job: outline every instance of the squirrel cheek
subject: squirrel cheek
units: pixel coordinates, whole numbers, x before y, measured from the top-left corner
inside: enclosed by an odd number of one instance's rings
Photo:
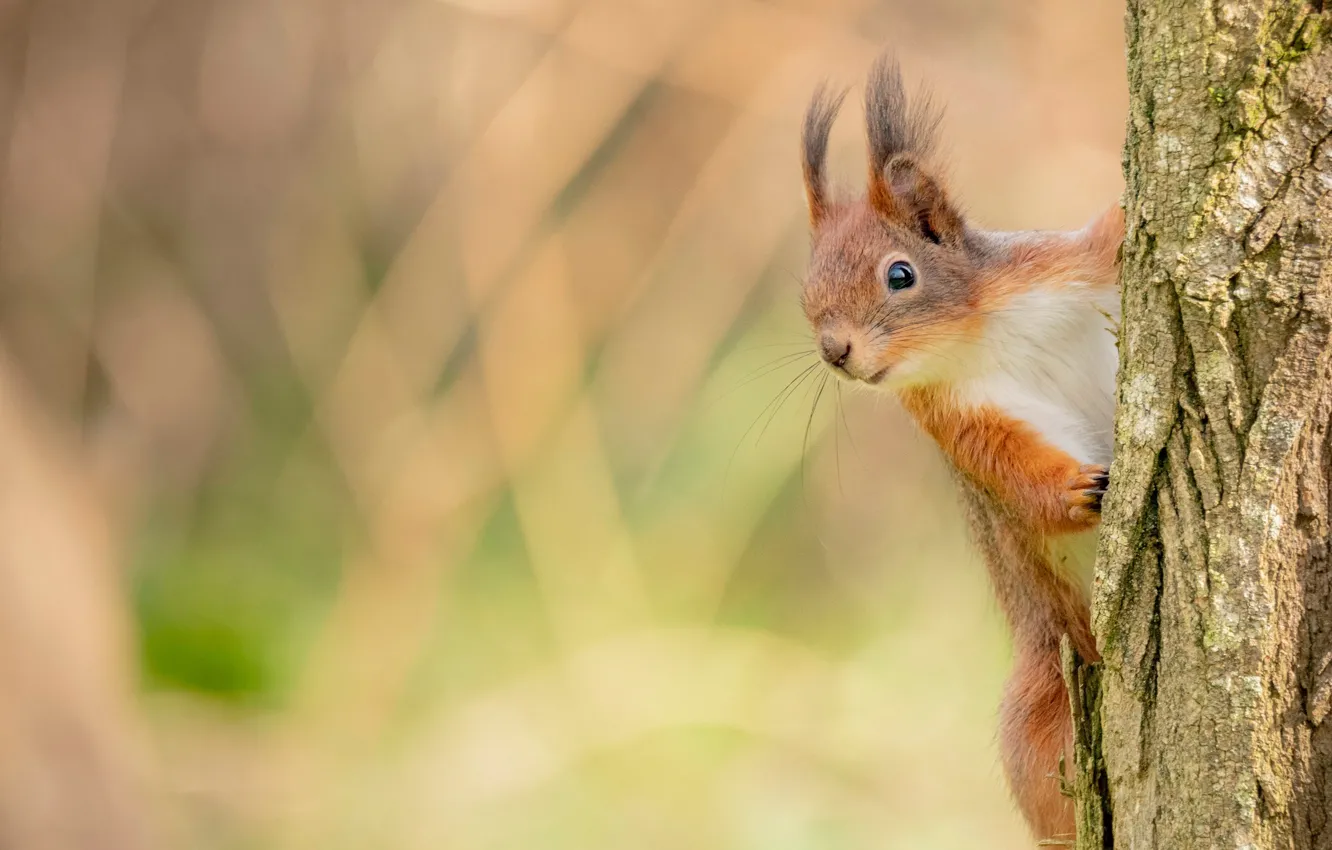
[[[899,383],[922,371],[924,365],[920,360],[918,353],[905,348],[894,345],[891,340],[879,351],[876,360],[877,369],[894,383]]]

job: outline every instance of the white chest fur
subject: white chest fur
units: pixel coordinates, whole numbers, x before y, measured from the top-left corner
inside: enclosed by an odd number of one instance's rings
[[[962,402],[996,407],[1013,417],[1029,423],[1045,440],[1084,463],[1109,464],[1113,440],[1114,384],[1118,358],[1113,328],[1118,324],[1120,309],[1117,291],[1074,283],[1034,290],[1014,298],[1005,309],[987,318],[987,329],[975,357],[980,368],[959,386]]]
[[[1119,324],[1120,304],[1117,291],[1074,284],[1059,286],[1057,291],[1037,290],[1020,296],[1005,310],[989,318],[988,327],[977,358],[982,367],[960,387],[963,402],[996,407],[1033,427],[1044,439],[1083,463],[1110,464],[1113,441],[1114,389],[1118,358],[1113,329]],[[1090,531],[1049,540],[1051,561],[1089,590],[1093,570],[1097,532]]]

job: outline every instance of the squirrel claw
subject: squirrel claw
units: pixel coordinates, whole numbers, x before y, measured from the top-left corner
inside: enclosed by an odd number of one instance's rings
[[[1109,479],[1108,469],[1101,465],[1084,465],[1078,469],[1076,474],[1068,482],[1064,499],[1068,508],[1068,517],[1075,522],[1091,525],[1096,522],[1100,514],[1103,497],[1108,487]]]

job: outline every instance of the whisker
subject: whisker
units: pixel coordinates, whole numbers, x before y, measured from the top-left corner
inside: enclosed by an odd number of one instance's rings
[[[737,384],[725,390],[715,397],[704,401],[703,406],[703,411],[710,411],[727,398],[750,384],[788,368],[799,365],[802,357],[815,356],[812,352],[802,352],[792,355],[785,355],[760,367],[749,374]]]
[[[813,363],[806,367],[786,384],[770,401],[766,403],[740,437],[727,460],[722,479],[722,487],[724,491],[732,467],[739,450],[755,427],[759,424],[765,413],[796,385],[818,368],[819,363]]]
[[[806,466],[809,439],[812,427],[812,422],[819,403],[830,376],[826,373],[819,384],[817,392],[812,403],[803,436],[801,454],[801,484],[802,498],[807,499]]]
[[[938,323],[933,319],[919,319],[890,329],[894,332],[899,332],[933,326]],[[865,323],[866,329],[888,330],[887,323],[892,315],[885,315]],[[981,317],[997,315],[1005,312],[1009,312],[1009,308],[999,308],[991,310],[979,311],[974,315]]]
[[[835,400],[833,430],[834,438],[835,464],[839,495],[845,500],[845,491],[843,485],[840,458],[840,438],[839,431],[840,401],[840,381],[835,387]]]
[[[758,445],[785,403],[796,391],[813,369],[818,368],[820,364],[816,362],[806,369],[787,389],[771,412],[755,440],[755,445]]]
[[[848,440],[852,447],[853,451],[863,466],[865,462],[859,450],[849,426],[849,422],[843,410],[841,390],[841,384],[836,385],[836,396],[837,408],[842,424],[845,429],[848,436]]]
[[[796,341],[791,341],[763,344],[752,346],[748,346],[742,349],[738,349],[736,353],[745,353],[758,350],[783,347],[795,347],[793,346],[807,347],[812,344],[812,340],[800,340]]]
[[[806,367],[786,384],[760,411],[758,415],[742,435],[741,440],[742,444],[749,434],[771,407],[779,402],[791,389],[795,385],[819,366],[817,362]]]
[[[806,350],[781,355],[759,366],[745,375],[741,383],[727,392],[738,389],[757,379],[765,376],[803,358],[815,356],[815,352]]]

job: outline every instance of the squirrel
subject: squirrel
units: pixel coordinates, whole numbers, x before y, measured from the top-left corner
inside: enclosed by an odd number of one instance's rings
[[[965,218],[930,161],[942,113],[925,94],[907,101],[899,65],[884,55],[870,72],[865,97],[869,158],[868,191],[859,198],[831,198],[824,173],[829,133],[845,95],[820,86],[807,109],[802,136],[803,177],[812,236],[811,255],[800,298],[819,353],[839,378],[896,395],[915,422],[941,449],[957,479],[974,541],[981,551],[1014,642],[1014,666],[1002,696],[999,737],[1002,761],[1015,801],[1037,839],[1072,839],[1075,829],[1072,801],[1062,792],[1061,757],[1071,764],[1072,724],[1060,657],[1060,640],[1066,633],[1082,659],[1100,660],[1089,622],[1089,592],[1101,503],[1111,460],[1120,297],[1118,280],[1124,217],[1118,203],[1079,231],[994,232],[977,228]]]

